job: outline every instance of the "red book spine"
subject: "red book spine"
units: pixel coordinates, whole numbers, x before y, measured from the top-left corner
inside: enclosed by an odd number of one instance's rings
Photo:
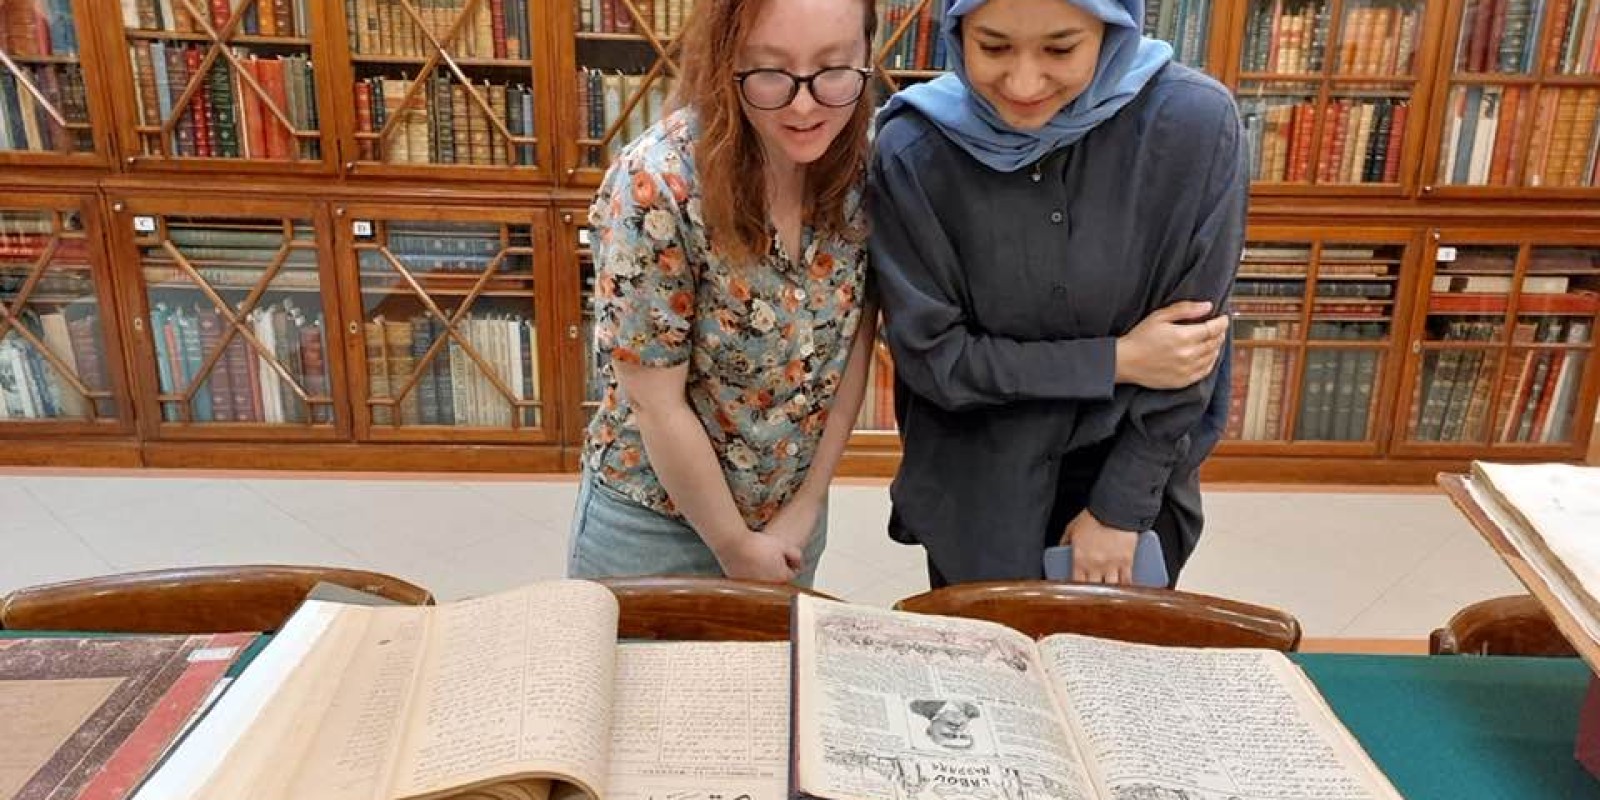
[[[75,800],[124,800],[151,770],[166,751],[205,707],[212,692],[241,653],[256,637],[252,634],[221,634],[210,637],[201,648],[192,652],[187,666],[158,703],[133,731],[78,796]]]
[[[1409,103],[1401,103],[1393,106],[1386,162],[1384,166],[1383,181],[1387,183],[1397,183],[1399,179],[1399,173],[1405,129],[1409,112]]]

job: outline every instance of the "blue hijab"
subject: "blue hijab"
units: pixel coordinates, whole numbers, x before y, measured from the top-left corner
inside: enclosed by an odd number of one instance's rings
[[[906,106],[917,110],[940,128],[946,136],[978,161],[999,172],[1013,172],[1035,162],[1053,150],[1074,143],[1129,103],[1149,80],[1173,55],[1168,43],[1141,36],[1144,0],[1064,0],[1104,21],[1106,28],[1095,74],[1089,87],[1037,131],[1021,131],[1006,124],[988,101],[971,88],[965,71],[959,20],[984,4],[988,0],[950,0],[941,27],[941,36],[954,66],[954,72],[895,94],[878,116],[880,126]]]

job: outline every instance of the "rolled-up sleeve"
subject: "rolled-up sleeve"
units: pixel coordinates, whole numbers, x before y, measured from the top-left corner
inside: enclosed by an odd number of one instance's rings
[[[1119,390],[1133,393],[1109,456],[1090,494],[1089,510],[1103,525],[1124,530],[1145,530],[1153,524],[1162,501],[1163,490],[1175,465],[1186,455],[1190,436],[1206,411],[1220,371],[1215,369],[1211,375],[1188,387],[1175,390],[1154,390],[1130,385]],[[1201,215],[1182,255],[1181,275],[1172,294],[1163,299],[1162,306],[1182,300],[1208,300],[1221,309],[1234,281],[1243,242],[1248,192],[1248,178],[1239,118],[1229,102],[1211,141],[1217,142],[1216,155],[1208,173]]]
[[[962,303],[961,274],[982,267],[959,255],[941,225],[917,172],[880,147],[870,168],[868,203],[873,280],[885,317],[886,331],[898,377],[919,396],[948,411],[962,411],[1028,400],[1104,401],[1112,396],[1115,376],[1115,337],[1100,337],[1062,340],[1022,341],[975,330]],[[983,224],[979,219],[964,224]]]

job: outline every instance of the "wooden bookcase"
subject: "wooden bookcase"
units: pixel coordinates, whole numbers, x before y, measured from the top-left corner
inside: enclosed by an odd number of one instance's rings
[[[98,198],[91,194],[41,194],[15,193],[0,201],[0,416],[8,436],[41,440],[130,435],[134,417],[128,401],[116,308],[103,247]]]
[[[28,375],[29,396],[0,400],[0,463],[208,467],[573,471],[598,393],[589,307],[594,271],[587,230],[588,203],[613,153],[666,107],[691,0],[0,0],[0,393],[8,375]],[[1579,459],[1591,448],[1600,374],[1590,356],[1600,281],[1600,4],[1527,0],[1162,0],[1150,4],[1145,30],[1173,41],[1180,60],[1206,70],[1237,92],[1256,172],[1247,247],[1234,299],[1236,347],[1228,435],[1207,470],[1211,477],[1275,480],[1426,480],[1473,457]],[[873,57],[879,94],[943,74],[937,0],[881,0]],[[892,475],[899,450],[892,405],[893,363],[880,342],[845,473]]]
[[[108,140],[93,134],[109,125],[108,89],[101,83],[96,65],[100,60],[95,31],[78,24],[91,4],[86,0],[8,0],[0,5],[0,127],[0,170],[33,165],[57,170],[83,168],[104,170],[113,154]]]

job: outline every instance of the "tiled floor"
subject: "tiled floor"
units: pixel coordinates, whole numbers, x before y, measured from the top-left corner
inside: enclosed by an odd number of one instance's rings
[[[359,566],[402,576],[429,587],[446,600],[560,576],[575,487],[569,478],[420,479],[402,476],[350,479],[245,476],[12,472],[0,474],[0,589],[108,572],[205,563],[293,562]],[[1182,582],[1183,588],[1278,606],[1299,616],[1308,637],[1423,637],[1460,606],[1477,599],[1521,590],[1518,583],[1442,496],[1423,493],[1278,492],[1248,488],[1207,490],[1208,531]],[[817,588],[854,601],[882,605],[927,588],[920,550],[892,543],[883,532],[888,512],[887,489],[878,482],[844,482],[832,491],[829,549],[821,565]]]

